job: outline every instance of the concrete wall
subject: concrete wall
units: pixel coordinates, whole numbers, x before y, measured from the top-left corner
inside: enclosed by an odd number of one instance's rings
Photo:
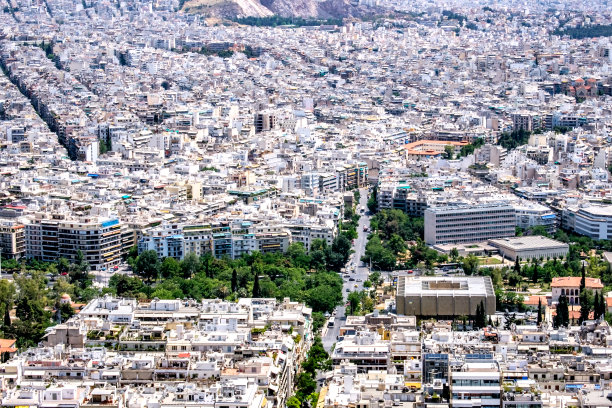
[[[477,306],[482,302],[484,303],[486,312],[489,316],[496,312],[496,301],[495,296],[481,295],[471,295],[467,292],[463,294],[448,295],[426,294],[408,296],[400,295],[396,296],[396,308],[399,315],[426,317],[442,316],[447,317],[465,315],[475,315]]]

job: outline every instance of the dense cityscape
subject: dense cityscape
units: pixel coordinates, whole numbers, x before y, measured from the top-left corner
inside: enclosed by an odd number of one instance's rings
[[[483,408],[612,407],[612,8],[609,1],[361,0],[0,0],[0,408]]]

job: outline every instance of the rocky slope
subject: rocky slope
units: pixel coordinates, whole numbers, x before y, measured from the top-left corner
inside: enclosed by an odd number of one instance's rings
[[[352,4],[349,0],[187,0],[182,8],[184,12],[203,14],[209,17],[215,17],[229,19],[251,16],[256,17],[264,17],[274,15],[286,17],[319,18],[339,18],[363,15],[365,10]]]

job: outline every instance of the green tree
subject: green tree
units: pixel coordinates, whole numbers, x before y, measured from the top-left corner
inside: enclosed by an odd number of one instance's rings
[[[61,303],[59,306],[59,312],[61,317],[61,321],[64,322],[66,321],[75,314],[74,310],[70,304],[68,303]]]
[[[350,311],[349,314],[354,314],[357,312],[359,305],[361,301],[361,296],[359,292],[350,292],[348,298],[349,307]]]
[[[69,265],[68,271],[68,275],[70,279],[70,283],[74,284],[81,289],[85,289],[91,285],[91,278],[89,272],[90,268],[88,263],[85,260],[83,253],[78,249],[74,262]]]
[[[591,290],[583,289],[580,294],[580,315],[579,322],[581,323],[589,319],[590,312],[593,310],[593,295]]]
[[[312,313],[313,327],[313,332],[317,332],[322,328],[326,321],[325,315],[321,312],[314,312]]]
[[[332,251],[341,254],[345,263],[348,259],[350,252],[352,246],[351,241],[342,234],[341,234],[336,237],[332,243]]]
[[[403,253],[406,251],[407,247],[405,242],[401,236],[397,234],[392,234],[386,245],[386,248],[390,250],[392,253],[397,254]]]
[[[293,242],[288,248],[286,255],[291,258],[293,265],[297,267],[304,268],[309,267],[311,260],[310,256],[306,253],[306,249],[304,247],[303,243],[299,242]]]
[[[231,289],[232,293],[236,293],[236,292],[238,289],[238,277],[237,272],[235,268],[234,267],[232,271],[231,284]]]
[[[10,311],[11,309],[9,305],[7,303],[5,306],[5,310],[3,322],[3,330],[6,331],[10,329],[11,323]]]
[[[538,225],[531,228],[531,235],[536,235],[548,237],[549,235],[547,230],[546,227],[545,227],[541,225]]]
[[[166,279],[172,278],[176,277],[180,275],[181,267],[180,263],[175,259],[171,257],[166,257],[161,264],[160,269],[161,276]]]
[[[152,250],[147,250],[138,255],[135,266],[135,273],[150,283],[158,278],[160,267],[160,263],[156,251]]]
[[[252,297],[255,298],[259,298],[260,296],[260,291],[259,274],[259,270],[255,268],[254,273],[254,280],[252,292]]]
[[[325,350],[322,343],[321,339],[318,335],[314,340],[312,345],[308,352],[308,358],[302,363],[302,367],[304,371],[309,373],[315,376],[318,370],[326,370],[329,365],[329,354]]]
[[[131,297],[133,298],[138,297],[139,293],[142,293],[146,290],[147,286],[145,286],[141,279],[137,277],[131,277],[121,274],[115,274],[110,278],[109,283],[109,287],[114,290],[117,296],[124,297]]]
[[[454,148],[452,145],[446,145],[444,148],[443,158],[444,158],[448,160],[453,160]]]
[[[317,286],[307,291],[306,298],[308,304],[314,311],[325,312],[331,312],[340,302],[342,298],[341,292],[339,291],[337,287],[327,286]]]
[[[537,314],[537,324],[539,327],[542,323],[543,315],[542,303],[541,298],[539,298]]]
[[[70,263],[66,258],[62,257],[58,259],[56,268],[57,268],[58,273],[63,274],[68,272],[70,268]]]
[[[463,259],[462,266],[463,270],[466,275],[472,275],[476,274],[478,270],[479,262],[478,258],[475,255],[471,254],[469,255]]]
[[[450,250],[449,254],[450,258],[453,263],[456,263],[459,257],[459,252],[457,248],[455,247],[454,247]]]
[[[186,254],[184,258],[180,263],[182,276],[186,279],[190,279],[199,271],[201,267],[200,259],[195,253],[191,252]]]
[[[301,408],[301,401],[294,395],[288,399],[286,404],[287,408]]]
[[[520,259],[518,256],[515,258],[514,271],[515,273],[520,276],[521,272]]]
[[[505,321],[504,325],[504,329],[506,330],[510,330],[512,326],[516,321],[516,314],[514,313],[511,314],[505,311],[504,316]]]
[[[307,396],[316,391],[317,385],[316,381],[314,379],[312,374],[308,372],[301,372],[298,376],[296,383],[297,391],[296,395],[300,400],[304,400]]]
[[[378,186],[375,186],[372,191],[371,195],[368,197],[367,206],[371,214],[373,214],[377,213],[378,207],[377,199],[378,191]]]
[[[474,327],[478,329],[481,328],[486,327],[487,319],[485,306],[483,301],[482,301],[478,304],[477,305],[476,312],[474,320]]]
[[[566,295],[562,294],[559,298],[558,303],[556,309],[556,315],[553,320],[553,324],[555,328],[562,327],[567,327],[569,324],[569,310],[568,299]]]
[[[603,294],[603,291],[600,290],[598,293],[599,301],[599,309],[596,310],[597,314],[597,318],[600,318],[606,315],[607,307],[606,301]]]

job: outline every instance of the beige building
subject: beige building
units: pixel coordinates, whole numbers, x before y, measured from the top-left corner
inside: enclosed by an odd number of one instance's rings
[[[496,299],[491,279],[487,276],[469,277],[428,277],[424,276],[414,277],[401,276],[398,280],[396,296],[396,303],[397,313],[403,315],[413,315],[419,317],[438,317],[451,318],[463,315],[472,316],[476,314],[476,309],[480,302],[484,303],[486,314],[490,315],[496,312]]]

